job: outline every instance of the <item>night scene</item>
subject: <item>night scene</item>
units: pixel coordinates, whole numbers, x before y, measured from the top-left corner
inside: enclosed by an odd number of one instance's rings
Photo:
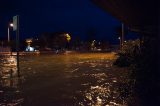
[[[158,0],[91,0],[1,0],[0,3],[0,106],[160,106],[160,75],[158,57],[160,46],[159,48],[158,11]]]

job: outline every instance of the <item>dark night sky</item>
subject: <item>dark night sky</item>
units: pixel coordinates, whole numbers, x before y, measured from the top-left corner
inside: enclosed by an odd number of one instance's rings
[[[120,21],[117,20],[109,14],[101,9],[90,1],[91,0],[1,0],[0,3],[0,36],[7,36],[7,26],[9,21],[12,21],[12,16],[19,14],[20,16],[20,34],[21,38],[36,36],[44,32],[52,32],[63,31],[70,32],[74,37],[76,36],[80,36],[84,40],[89,31],[94,30],[95,30],[97,39],[105,39],[114,42],[118,40],[115,37],[115,27],[119,26],[121,25]]]

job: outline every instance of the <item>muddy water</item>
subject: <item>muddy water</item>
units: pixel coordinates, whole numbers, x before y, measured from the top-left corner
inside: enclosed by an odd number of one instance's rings
[[[100,53],[101,54],[96,53],[92,54],[87,53],[85,54],[79,54],[57,55],[46,55],[28,56],[24,56],[20,58],[20,68],[21,74],[20,83],[17,79],[16,68],[16,61],[15,57],[1,57],[1,61],[0,66],[2,79],[1,77],[1,94],[5,94],[4,89],[10,88],[14,89],[14,92],[18,92],[17,95],[13,96],[11,102],[20,100],[21,105],[28,106],[126,106],[123,100],[119,98],[118,85],[119,82],[118,77],[113,71],[112,62],[116,57],[111,53],[106,54]],[[13,81],[7,80],[5,83],[4,79],[5,77],[14,77]],[[4,98],[2,98],[1,103],[5,102]],[[4,73],[9,73],[5,75]],[[12,76],[11,75],[12,72]]]

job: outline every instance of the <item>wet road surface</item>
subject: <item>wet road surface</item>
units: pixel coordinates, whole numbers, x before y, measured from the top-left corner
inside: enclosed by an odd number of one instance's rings
[[[85,54],[77,54],[55,55],[42,55],[28,56],[24,56],[20,58],[20,63],[21,79],[20,84],[15,79],[14,83],[16,88],[15,92],[21,91],[21,98],[17,99],[23,101],[22,105],[27,106],[126,106],[123,100],[119,98],[118,84],[124,74],[116,72],[112,65],[115,55],[112,53],[94,53],[92,54],[88,53]],[[9,57],[8,62],[5,56],[5,60],[1,58],[1,70],[11,72],[9,71],[12,67],[13,72],[12,76],[16,75],[16,67],[14,57]],[[7,87],[11,85],[10,81],[5,83]],[[1,85],[5,85],[4,81]]]

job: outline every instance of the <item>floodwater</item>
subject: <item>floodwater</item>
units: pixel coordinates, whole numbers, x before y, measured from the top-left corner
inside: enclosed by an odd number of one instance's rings
[[[20,73],[21,77],[17,79],[16,64],[16,58],[13,56],[4,57],[0,57],[0,106],[11,104],[8,106],[126,106],[126,104],[119,96],[118,87],[119,79],[121,75],[117,74],[112,65],[114,58],[115,60],[115,55],[112,53],[86,53],[84,54],[76,54],[54,55],[45,55],[23,56],[20,57]]]

